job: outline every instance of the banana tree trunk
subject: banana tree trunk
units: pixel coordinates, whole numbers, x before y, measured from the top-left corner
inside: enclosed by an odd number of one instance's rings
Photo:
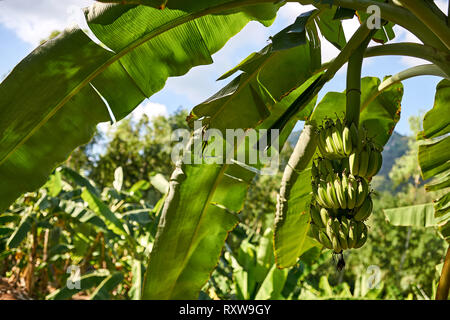
[[[450,283],[450,245],[447,251],[447,252],[440,279],[436,295],[436,300],[447,300],[449,295]]]

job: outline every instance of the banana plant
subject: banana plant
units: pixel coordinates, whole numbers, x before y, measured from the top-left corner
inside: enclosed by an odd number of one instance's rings
[[[253,129],[262,134],[262,129],[279,129],[281,147],[298,121],[305,121],[305,127],[286,169],[280,189],[274,229],[274,244],[277,267],[293,266],[307,250],[320,244],[310,234],[310,204],[313,198],[311,165],[313,157],[319,155],[317,130],[326,117],[344,119],[373,139],[381,147],[387,142],[399,119],[402,91],[401,81],[415,76],[430,75],[448,78],[450,74],[449,56],[450,40],[448,17],[433,1],[397,0],[392,2],[369,0],[298,0],[301,5],[312,5],[316,8],[298,17],[294,23],[271,37],[271,43],[260,51],[252,54],[220,79],[235,76],[224,88],[192,110],[187,122],[202,121],[202,130]],[[0,210],[5,210],[20,194],[38,189],[57,165],[65,160],[74,148],[89,141],[97,124],[109,120],[120,121],[146,98],[162,89],[168,77],[183,75],[194,66],[213,63],[211,56],[252,19],[269,26],[285,1],[261,0],[174,0],[101,0],[84,11],[88,26],[102,44],[95,43],[78,27],[66,30],[58,37],[43,44],[17,65],[0,86],[0,177]],[[247,190],[261,163],[191,164],[180,161],[172,174],[143,282],[142,299],[178,299],[197,298],[218,260],[227,235],[237,225]],[[438,140],[421,147],[419,156],[424,177],[444,176],[431,189],[448,188],[448,117],[446,110],[448,82],[443,81],[438,88],[439,104],[426,116],[422,138]],[[387,55],[410,56],[427,60],[430,64],[410,69],[384,79],[361,78],[361,68],[364,58]],[[101,200],[100,195],[86,186],[80,195],[105,229],[114,233],[133,248],[134,241],[128,229]],[[347,88],[345,93],[329,93],[316,105],[317,95],[347,62]],[[385,43],[393,39],[392,25],[399,25],[418,37],[423,44]],[[329,63],[321,64],[320,34],[339,49],[339,54]],[[341,21],[356,14],[362,24],[349,40],[345,39]],[[448,224],[448,192],[436,203],[435,216]],[[444,266],[438,297],[448,296],[449,270]],[[367,10],[378,7],[381,19],[378,29],[374,28]],[[224,157],[228,159],[247,148],[242,145]],[[104,283],[106,289],[117,279],[112,277]],[[370,39],[382,44],[368,47]],[[103,289],[96,296],[103,297]]]
[[[102,192],[92,183],[67,167],[63,167],[56,170],[44,187],[37,192],[28,194],[17,202],[11,212],[0,216],[4,225],[1,241],[2,249],[1,255],[12,263],[19,266],[24,263],[29,266],[37,266],[24,276],[40,284],[41,288],[27,288],[30,293],[46,291],[47,282],[57,288],[45,297],[49,299],[69,299],[76,295],[87,294],[90,299],[110,299],[112,290],[117,290],[130,299],[139,299],[142,291],[142,279],[145,269],[146,250],[150,247],[154,239],[157,221],[162,202],[154,204],[142,202],[139,193],[151,187],[148,182],[140,181],[128,190],[122,189],[123,178],[120,166],[116,171],[113,188],[105,188]],[[14,257],[24,255],[29,259],[22,259],[14,262]],[[78,281],[80,285],[71,287],[66,283]],[[78,270],[74,275],[69,272]]]

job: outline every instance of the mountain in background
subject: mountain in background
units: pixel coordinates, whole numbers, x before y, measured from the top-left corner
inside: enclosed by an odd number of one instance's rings
[[[390,139],[387,144],[386,144],[382,153],[383,157],[383,164],[378,174],[379,176],[384,176],[390,183],[389,174],[394,164],[396,159],[402,156],[407,152],[408,148],[408,142],[410,137],[402,135],[394,131]],[[292,147],[294,147],[300,135],[301,131],[295,131],[290,134],[288,141]]]

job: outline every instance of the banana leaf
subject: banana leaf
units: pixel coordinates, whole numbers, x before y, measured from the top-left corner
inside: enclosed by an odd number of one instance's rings
[[[444,79],[437,85],[434,106],[425,116],[423,122],[423,130],[418,135],[418,140],[425,140],[425,142],[419,146],[419,163],[423,179],[434,179],[424,187],[429,191],[438,191],[442,194],[434,203],[434,218],[437,220],[439,231],[446,240],[450,243],[450,194],[449,190],[450,184],[450,136],[448,135],[450,131],[450,122],[448,114],[450,99],[450,80]]]
[[[395,226],[403,226],[426,227],[436,227],[437,225],[434,216],[434,208],[432,203],[425,204],[411,206],[388,209],[383,210],[386,217],[389,223]]]

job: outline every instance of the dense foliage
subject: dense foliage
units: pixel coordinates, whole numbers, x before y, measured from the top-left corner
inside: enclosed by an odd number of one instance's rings
[[[140,285],[145,268],[145,257],[153,243],[165,185],[173,166],[167,159],[167,138],[172,130],[184,126],[185,110],[180,110],[168,118],[158,117],[151,121],[144,115],[138,122],[128,119],[108,131],[99,131],[90,144],[77,149],[63,167],[56,170],[43,188],[36,192],[27,194],[16,202],[9,213],[0,216],[6,227],[2,228],[0,277],[32,298],[63,299],[138,299],[142,289]],[[204,299],[334,299],[338,298],[401,299],[426,299],[433,296],[438,275],[435,265],[443,256],[445,243],[432,228],[391,227],[381,209],[428,202],[431,197],[413,180],[417,173],[417,143],[411,138],[394,135],[387,147],[398,144],[396,139],[409,140],[409,148],[396,162],[389,175],[394,179],[386,183],[391,189],[379,193],[374,199],[374,213],[368,223],[371,230],[366,246],[356,252],[346,253],[347,267],[341,272],[336,271],[332,254],[315,248],[304,254],[298,265],[284,271],[275,268],[272,245],[273,233],[271,229],[281,175],[257,177],[253,182],[242,212],[242,222],[230,235],[217,268],[199,296]],[[81,289],[67,290],[66,286],[72,275],[67,270],[70,265],[80,266]],[[380,287],[368,289],[368,278],[374,275],[367,268],[373,264],[381,269]],[[121,236],[120,225],[115,226],[110,212],[114,212],[124,227],[132,231],[132,240]],[[282,153],[282,168],[286,165],[293,146],[288,143]],[[152,160],[149,170],[143,173],[139,164]],[[416,163],[405,170],[405,163]],[[153,180],[158,173],[161,179]],[[84,172],[85,178],[76,173]]]

